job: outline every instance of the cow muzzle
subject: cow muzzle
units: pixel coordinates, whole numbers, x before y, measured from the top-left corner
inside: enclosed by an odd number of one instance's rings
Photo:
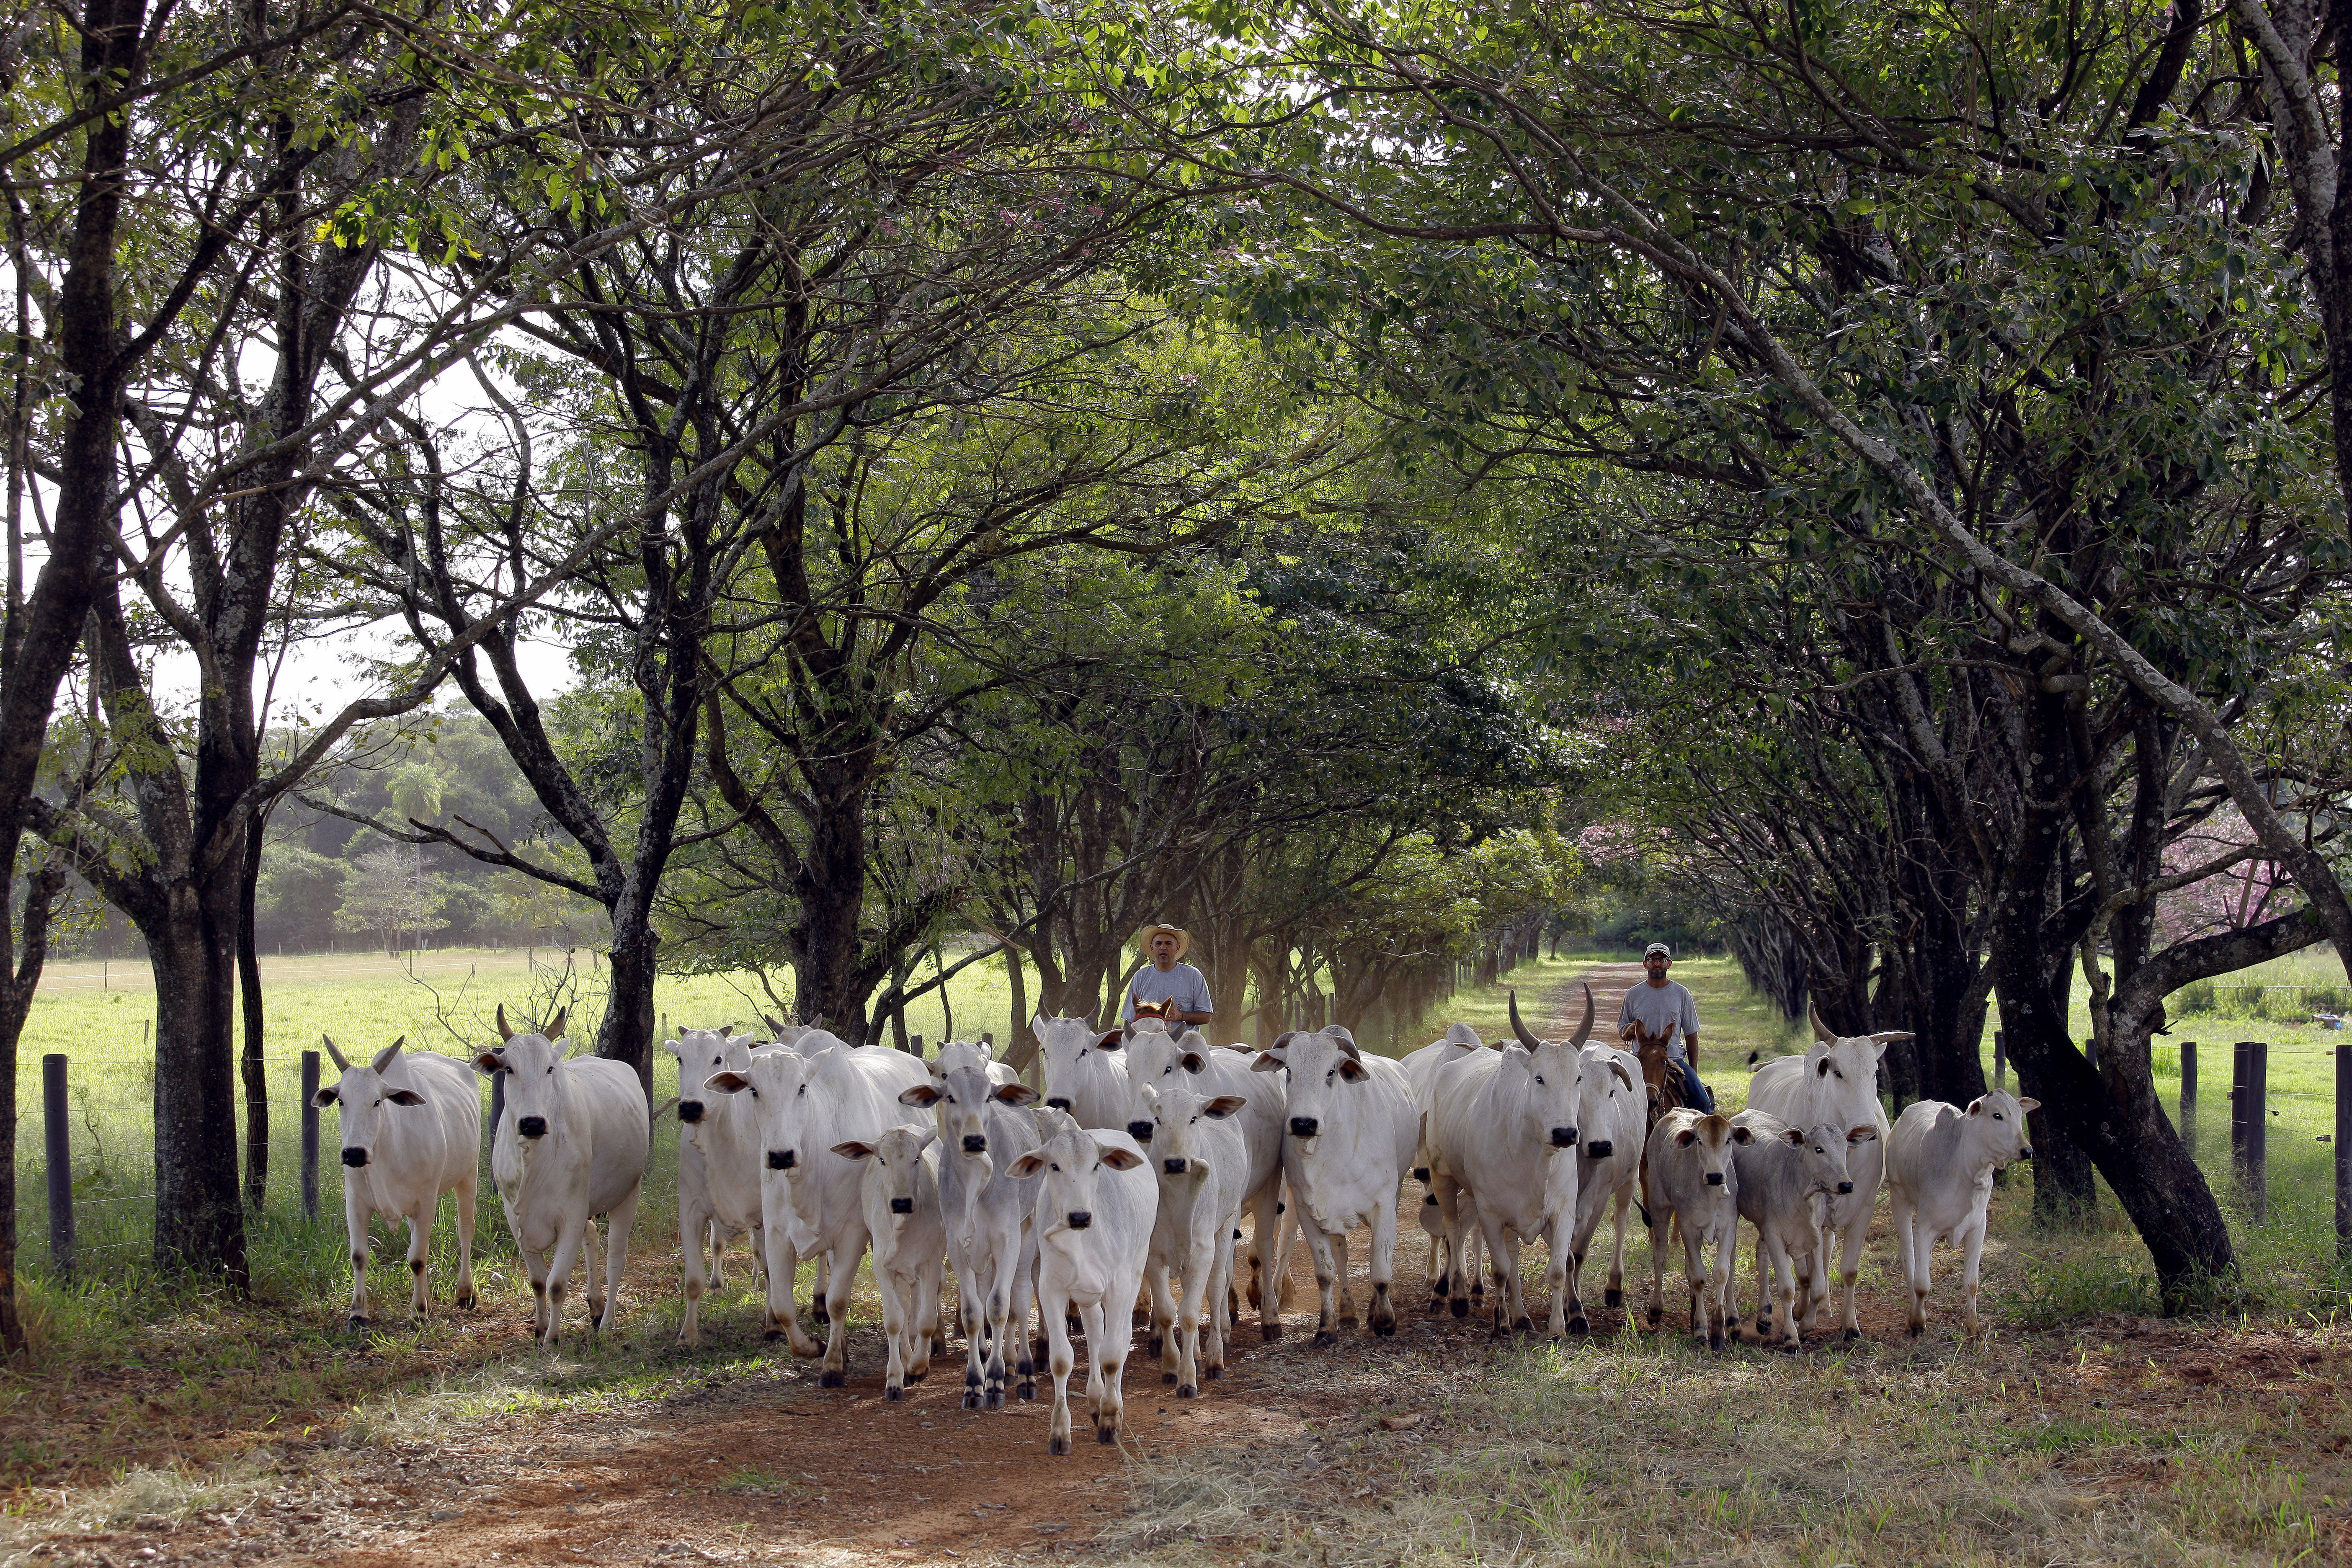
[[[2030,1162],[2034,1156],[2032,1147],[2029,1145],[2024,1147],[2020,1151],[2019,1159]]]
[[[771,1150],[766,1152],[766,1163],[769,1170],[781,1172],[793,1170],[797,1164],[796,1151],[789,1150]]]
[[[1066,1216],[1068,1227],[1074,1230],[1084,1230],[1091,1226],[1093,1217],[1090,1211],[1071,1211]]]
[[[705,1113],[705,1105],[698,1100],[682,1100],[677,1107],[677,1118],[683,1123],[689,1124],[699,1123]]]
[[[1706,1172],[1706,1182],[1707,1185],[1719,1187],[1725,1184],[1725,1177],[1723,1173],[1718,1171]]]
[[[1578,1131],[1572,1127],[1555,1127],[1549,1130],[1549,1141],[1554,1147],[1571,1148],[1579,1143]]]
[[[1853,1182],[1849,1181],[1842,1181],[1837,1184],[1836,1189],[1837,1194],[1843,1195],[1852,1194],[1854,1189]]]
[[[1613,1153],[1613,1140],[1595,1140],[1586,1145],[1586,1152],[1589,1156],[1596,1159],[1608,1158]]]
[[[516,1123],[518,1133],[522,1137],[535,1139],[545,1136],[548,1130],[546,1119],[542,1116],[532,1115],[520,1118]]]
[[[986,1153],[987,1150],[987,1140],[985,1134],[966,1134],[961,1139],[961,1147],[964,1152],[973,1154]]]
[[[1153,1123],[1148,1121],[1129,1121],[1126,1129],[1129,1134],[1139,1143],[1147,1145],[1151,1142],[1154,1129]]]
[[[1319,1131],[1319,1119],[1312,1117],[1291,1117],[1288,1121],[1288,1130],[1293,1136],[1304,1139],[1317,1137]]]
[[[1187,1173],[1190,1163],[1189,1160],[1181,1158],[1168,1158],[1163,1161],[1163,1169],[1166,1173],[1172,1175],[1181,1175]]]
[[[1049,1109],[1066,1111],[1070,1110],[1072,1102],[1067,1097],[1048,1097],[1045,1102]]]
[[[889,1199],[889,1211],[895,1215],[911,1215],[913,1211],[913,1199],[909,1196],[896,1196]]]
[[[345,1166],[352,1168],[361,1168],[368,1165],[369,1158],[367,1151],[363,1149],[347,1147],[341,1150],[341,1162]]]

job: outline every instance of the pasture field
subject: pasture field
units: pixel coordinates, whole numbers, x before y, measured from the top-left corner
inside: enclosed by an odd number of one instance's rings
[[[1129,1366],[1127,1439],[1048,1461],[1042,1405],[963,1413],[952,1362],[900,1406],[881,1404],[876,1307],[863,1287],[853,1313],[851,1387],[834,1392],[759,1334],[755,1277],[740,1247],[704,1312],[705,1349],[677,1348],[674,1119],[663,1117],[615,1335],[537,1357],[524,1343],[530,1293],[486,1186],[475,1314],[449,1310],[450,1243],[437,1247],[431,1319],[351,1336],[331,1112],[318,1225],[294,1212],[293,1059],[324,1027],[353,1056],[401,1034],[450,1050],[488,1039],[491,1004],[533,1013],[562,977],[518,955],[478,955],[460,970],[272,975],[273,1085],[283,1081],[269,1213],[256,1225],[254,1301],[145,1278],[143,994],[45,992],[27,1036],[21,1211],[39,1355],[0,1383],[0,1564],[267,1562],[838,1564],[1050,1561],[1281,1564],[1726,1562],[2238,1563],[2341,1561],[2352,1548],[2352,1334],[2334,1253],[2327,1159],[2334,1084],[2325,1033],[2195,1015],[2173,1033],[2206,1041],[2200,1152],[2225,1187],[2228,1040],[2273,1040],[2272,1206],[2266,1226],[2239,1226],[2249,1292],[2233,1315],[2158,1321],[2141,1249],[2107,1205],[2087,1233],[2043,1234],[2030,1223],[2031,1172],[2000,1189],[1985,1273],[1990,1341],[1959,1342],[1947,1254],[1926,1338],[1906,1339],[1890,1241],[1881,1227],[1864,1260],[1864,1342],[1786,1357],[1749,1344],[1718,1355],[1688,1346],[1671,1271],[1664,1333],[1641,1319],[1650,1262],[1638,1228],[1627,1247],[1632,1314],[1601,1310],[1593,1338],[1553,1347],[1423,1314],[1422,1240],[1408,1218],[1399,1247],[1400,1337],[1313,1350],[1307,1274],[1284,1340],[1261,1346],[1247,1313],[1232,1373],[1195,1403],[1169,1400],[1139,1352]],[[110,1246],[70,1289],[42,1277],[37,1056],[73,1053],[85,1245]],[[1705,1075],[1730,1110],[1744,1100],[1745,1056],[1801,1043],[1722,960],[1675,965],[1700,1000]],[[1625,979],[1612,954],[1530,963],[1508,976],[1532,1025],[1552,1034],[1576,1016],[1575,978]],[[752,1021],[752,1001],[723,978],[667,982],[658,1005],[677,1022]],[[967,970],[952,998],[961,1034],[1010,1024],[1003,968]],[[1461,994],[1445,1007],[1493,1040],[1508,1035],[1501,985]],[[377,1290],[403,1290],[394,1233],[379,1226]],[[593,1016],[597,978],[580,973],[575,1017]]]

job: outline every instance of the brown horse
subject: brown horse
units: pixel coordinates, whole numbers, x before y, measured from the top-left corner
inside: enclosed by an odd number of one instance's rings
[[[1670,1110],[1686,1106],[1682,1074],[1674,1070],[1668,1052],[1672,1031],[1651,1035],[1638,1020],[1627,1023],[1622,1037],[1640,1060],[1647,1096],[1647,1127],[1653,1128],[1661,1117]]]

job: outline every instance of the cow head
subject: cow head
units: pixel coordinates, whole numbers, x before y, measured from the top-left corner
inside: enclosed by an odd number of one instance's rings
[[[1200,1131],[1202,1121],[1223,1121],[1246,1104],[1244,1097],[1232,1095],[1204,1096],[1191,1077],[1181,1070],[1162,1084],[1142,1086],[1138,1102],[1148,1117],[1149,1137],[1137,1137],[1149,1150],[1155,1172],[1162,1181],[1199,1182],[1211,1173],[1210,1163],[1202,1156],[1207,1144]]]
[[[1580,1144],[1580,1118],[1585,1109],[1585,1050],[1595,1019],[1595,999],[1589,984],[1584,987],[1584,1016],[1570,1039],[1543,1041],[1524,1023],[1517,1008],[1515,990],[1509,995],[1509,1018],[1518,1046],[1498,1047],[1504,1054],[1503,1072],[1521,1080],[1514,1100],[1521,1106],[1524,1134],[1549,1147],[1575,1150]]]
[[[1876,1102],[1875,1077],[1877,1066],[1888,1044],[1914,1039],[1914,1034],[1905,1031],[1883,1031],[1865,1036],[1839,1037],[1820,1017],[1817,1007],[1809,1003],[1808,1018],[1816,1040],[1805,1055],[1803,1072],[1815,1088],[1834,1089],[1843,1100]]]
[[[488,1076],[504,1070],[509,1076],[504,1098],[508,1121],[527,1149],[562,1131],[564,1104],[558,1070],[568,1052],[560,1043],[565,1037],[569,1008],[561,1009],[541,1032],[515,1031],[507,1022],[501,1004],[497,1012],[497,1026],[506,1043],[502,1047],[477,1054],[476,1069]]]
[[[1605,1043],[1588,1043],[1580,1054],[1580,1060],[1577,1124],[1583,1136],[1582,1153],[1591,1159],[1606,1159],[1617,1152],[1617,1144],[1609,1131],[1624,1123],[1617,1112],[1620,1104],[1640,1108],[1646,1126],[1648,1094],[1640,1076],[1638,1061],[1629,1061],[1625,1052]]]
[[[1808,1129],[1782,1128],[1778,1136],[1799,1151],[1801,1177],[1805,1192],[1830,1196],[1844,1195],[1855,1190],[1847,1163],[1852,1148],[1876,1140],[1876,1127],[1865,1124],[1846,1128],[1827,1121]]]
[[[1310,1147],[1339,1105],[1336,1097],[1363,1085],[1370,1078],[1349,1030],[1335,1024],[1319,1030],[1285,1032],[1254,1061],[1252,1070],[1286,1072],[1286,1131],[1293,1140]]]
[[[1721,1114],[1703,1114],[1685,1109],[1670,1111],[1661,1122],[1658,1133],[1675,1149],[1688,1152],[1685,1156],[1702,1175],[1704,1185],[1713,1188],[1730,1187],[1734,1148],[1753,1142],[1755,1135],[1749,1127],[1734,1124]]]
[[[923,1154],[938,1139],[931,1129],[898,1127],[886,1131],[877,1142],[847,1141],[832,1145],[832,1152],[853,1162],[871,1161],[863,1186],[869,1220],[887,1217],[894,1234],[912,1216],[937,1205],[936,1175],[923,1164]]]
[[[378,1052],[368,1066],[354,1067],[348,1063],[330,1037],[321,1036],[326,1050],[341,1076],[336,1085],[320,1087],[312,1102],[321,1110],[332,1104],[341,1106],[341,1161],[349,1168],[367,1167],[383,1124],[380,1119],[401,1109],[424,1106],[425,1098],[407,1086],[407,1074],[398,1065],[404,1037]]]
[[[795,1184],[811,1169],[817,1151],[809,1138],[814,1125],[811,1100],[824,1092],[820,1080],[826,1066],[844,1058],[844,1050],[829,1050],[807,1058],[792,1049],[755,1054],[741,1071],[729,1070],[710,1075],[702,1085],[709,1093],[749,1097],[761,1157],[762,1180],[778,1173]]]
[[[990,1057],[984,1047],[968,1042],[949,1042],[929,1065],[930,1081],[908,1088],[898,1096],[901,1104],[932,1110],[945,1157],[985,1161],[991,1156],[986,1110],[990,1102],[1022,1108],[1038,1103],[1039,1093],[1021,1083],[998,1084],[989,1076]]]
[[[1084,1018],[1047,1018],[1039,1014],[1033,1020],[1033,1031],[1038,1042],[1045,1100],[1049,1108],[1068,1110],[1087,1077],[1101,1070],[1119,1071],[1105,1054],[1121,1051],[1127,1036],[1123,1029],[1099,1031]]]
[[[1043,1147],[1013,1162],[1006,1173],[1015,1179],[1042,1177],[1034,1211],[1041,1245],[1069,1245],[1074,1234],[1092,1228],[1096,1215],[1103,1169],[1131,1170],[1143,1164],[1140,1155],[1118,1144],[1100,1142],[1066,1116],[1050,1119],[1052,1130]]]
[[[1966,1132],[1998,1165],[2033,1158],[2025,1117],[2041,1106],[2034,1098],[2016,1098],[1996,1089],[1971,1101],[1964,1111]]]
[[[1197,1030],[1187,1029],[1179,1037],[1157,1028],[1133,1033],[1125,1047],[1125,1060],[1131,1097],[1124,1129],[1147,1149],[1151,1145],[1155,1128],[1152,1112],[1144,1097],[1147,1090],[1171,1086],[1179,1080],[1204,1073],[1208,1065],[1210,1046]]]
[[[701,1086],[712,1074],[728,1071],[741,1072],[748,1067],[754,1043],[748,1036],[734,1035],[731,1025],[711,1030],[687,1028],[678,1037],[663,1041],[663,1047],[679,1060],[680,1100],[677,1109],[679,1121],[690,1130],[710,1118],[723,1116],[732,1102],[730,1098],[710,1096]]]

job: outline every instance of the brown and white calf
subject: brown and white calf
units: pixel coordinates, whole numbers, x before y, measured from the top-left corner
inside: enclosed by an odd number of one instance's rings
[[[1671,1226],[1679,1228],[1684,1248],[1692,1336],[1717,1350],[1724,1349],[1734,1322],[1732,1294],[1739,1214],[1736,1150],[1753,1141],[1754,1131],[1721,1116],[1676,1106],[1664,1111],[1650,1132],[1643,1163],[1643,1205],[1648,1226],[1653,1271],[1646,1317],[1654,1327],[1661,1321],[1664,1311],[1662,1280]],[[1705,1260],[1705,1248],[1711,1243],[1716,1250],[1711,1272]]]

